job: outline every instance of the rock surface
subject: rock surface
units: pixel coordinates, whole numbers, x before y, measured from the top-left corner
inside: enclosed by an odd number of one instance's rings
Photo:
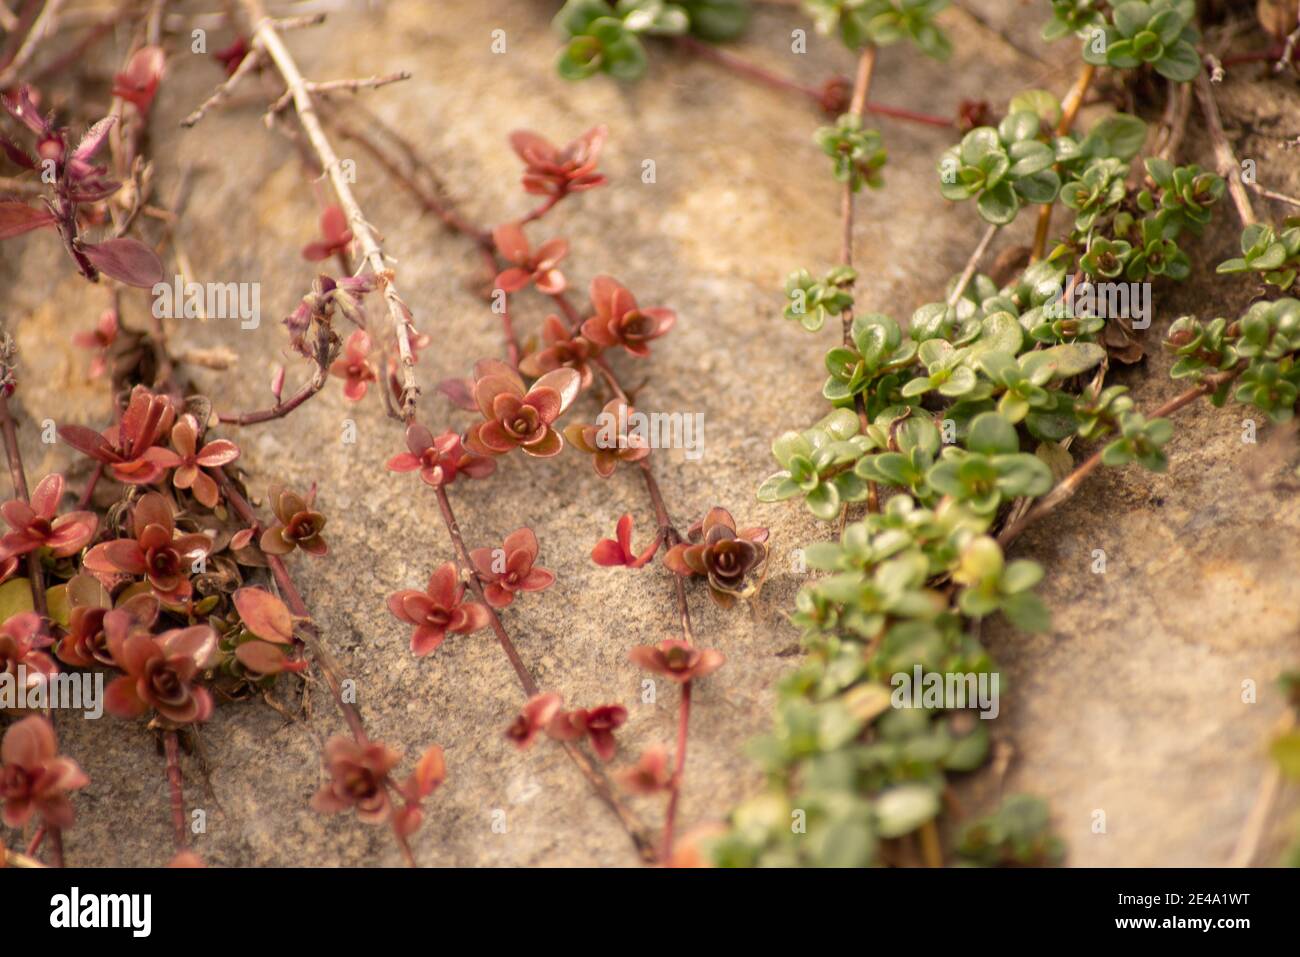
[[[321,79],[410,70],[415,79],[364,96],[367,105],[414,140],[467,215],[486,224],[518,217],[530,208],[506,135],[525,126],[563,143],[599,122],[610,128],[602,166],[611,184],[568,201],[531,231],[534,242],[562,233],[573,245],[564,270],[578,291],[597,273],[613,273],[646,304],[672,306],[682,319],[648,362],[619,364],[646,409],[705,414],[705,456],[659,455],[664,496],[682,528],[715,503],[773,531],[774,561],[760,600],[724,614],[691,589],[699,641],[726,654],[728,664],[697,693],[681,819],[686,828],[717,818],[763,783],[741,745],[765,728],[796,634],[783,617],[802,582],[792,551],[830,532],[795,505],[756,505],[752,492],[771,469],[770,438],[819,416],[824,341],[778,319],[786,272],[831,266],[838,248],[839,192],[810,136],[822,120],[805,99],[754,85],[664,44],[655,44],[649,78],[630,88],[599,80],[571,86],[553,75],[552,3],[446,0],[435,6],[407,0],[365,13],[333,14],[325,26],[288,39],[308,76]],[[1042,592],[1055,617],[1051,633],[1031,638],[994,625],[984,635],[1005,670],[998,736],[1008,767],[975,775],[961,794],[969,813],[1021,789],[1047,796],[1074,865],[1211,865],[1226,861],[1267,767],[1263,743],[1282,709],[1273,679],[1300,658],[1300,514],[1261,445],[1243,444],[1242,412],[1199,404],[1179,415],[1168,475],[1107,471],[1015,547],[1048,568]],[[632,844],[556,746],[517,753],[501,736],[524,697],[491,635],[453,636],[430,658],[415,659],[383,600],[394,589],[420,586],[452,550],[427,487],[381,467],[402,441],[375,393],[352,405],[334,383],[290,418],[235,433],[255,493],[273,481],[320,486],[330,557],[291,563],[327,643],[343,661],[371,734],[414,757],[430,742],[445,746],[449,773],[412,845],[422,865],[635,865]],[[643,542],[654,516],[633,471],[602,481],[576,453],[552,460],[506,459],[491,481],[451,491],[469,546],[492,545],[519,525],[532,525],[559,584],[515,603],[503,617],[541,685],[580,705],[621,700],[631,713],[620,739],[622,761],[675,734],[676,692],[662,683],[649,703],[627,649],[666,637],[675,620],[668,572],[599,569],[587,556],[623,512],[633,512]],[[152,125],[161,196],[173,196],[182,167],[193,167],[192,198],[176,237],[199,281],[261,282],[263,323],[250,331],[229,320],[169,322],[174,346],[233,350],[235,373],[193,372],[220,410],[264,407],[272,368],[284,359],[282,317],[308,288],[314,272],[297,251],[314,236],[324,182],[313,187],[290,141],[263,126],[256,104],[216,111],[190,132],[177,125],[220,77],[211,59],[183,52],[172,57]],[[387,832],[310,811],[323,740],[344,727],[323,685],[313,682],[305,711],[292,721],[256,700],[220,706],[184,763],[188,806],[207,812],[195,849],[212,865],[367,865],[399,862]],[[51,237],[6,242],[0,270],[4,317],[22,349],[18,406],[29,475],[71,467],[68,448],[38,441],[45,420],[103,423],[109,409],[104,380],[88,381],[86,354],[68,346],[71,333],[91,326],[108,297],[72,274]],[[468,424],[432,386],[502,347],[498,319],[475,293],[485,277],[474,250],[420,211],[364,153],[340,143],[357,165],[357,199],[385,239],[417,326],[433,338],[419,366],[424,422]],[[934,188],[933,162],[954,134],[881,119],[890,155],[886,190],[860,199],[855,242],[863,306],[905,318],[962,264],[982,232],[971,208],[947,205]],[[78,825],[65,837],[70,861],[93,865],[158,865],[172,857],[164,765],[144,724],[62,718],[58,733],[94,782],[77,797]],[[944,15],[958,52],[943,66],[894,48],[883,51],[871,96],[884,103],[951,115],[964,95],[1000,104],[1020,88],[1069,83],[955,10]],[[1295,83],[1252,80],[1245,69],[1219,92],[1232,139],[1272,189],[1300,193],[1300,173],[1282,145],[1300,116]],[[812,34],[805,55],[790,52],[790,30],[808,25],[796,12],[763,7],[739,52],[811,83],[853,67],[846,51]],[[1250,298],[1244,284],[1200,280],[1160,293],[1148,344],[1181,312],[1236,314]],[[1155,349],[1144,365],[1117,374],[1146,408],[1177,394]],[[1237,230],[1226,201],[1195,255],[1203,274],[1232,252]],[[977,6],[1014,38],[1032,44],[1042,12],[987,0]],[[1212,155],[1194,111],[1183,154],[1209,167]],[[533,335],[547,304],[521,295],[516,323]],[[123,322],[147,328],[147,297],[125,293]],[[1277,854],[1288,823],[1280,810],[1260,858]],[[659,802],[632,801],[649,826],[659,828]],[[599,403],[588,395],[572,414],[592,419]],[[1242,704],[1242,681],[1256,682],[1259,703]],[[506,52],[491,51],[494,29],[506,30]],[[998,247],[1027,240],[1024,221]],[[1106,573],[1092,574],[1096,548],[1106,552]],[[290,390],[305,370],[290,362]]]

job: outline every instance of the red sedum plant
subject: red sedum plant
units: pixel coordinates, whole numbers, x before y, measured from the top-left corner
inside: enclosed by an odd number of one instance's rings
[[[533,592],[548,589],[555,581],[555,574],[549,570],[534,566],[540,549],[537,539],[530,527],[517,530],[506,537],[502,547],[496,549],[480,548],[471,551],[471,558],[489,604],[496,608],[503,608],[510,605],[518,592]]]
[[[437,649],[449,633],[468,634],[487,626],[489,622],[487,610],[480,603],[464,601],[465,585],[459,581],[454,563],[446,562],[434,570],[424,591],[404,590],[388,596],[388,608],[396,618],[416,627],[411,637],[410,648],[418,656],[427,655]]]
[[[563,368],[548,372],[528,388],[516,371],[500,360],[484,359],[475,364],[475,379],[472,391],[475,402],[484,420],[470,430],[465,443],[471,451],[483,455],[502,455],[518,447],[533,457],[549,457],[559,454],[564,444],[559,432],[552,426],[576,398],[581,384],[580,375],[571,369]]]
[[[463,475],[469,478],[485,478],[495,470],[496,463],[492,457],[474,454],[465,450],[461,435],[448,431],[436,437],[423,425],[413,423],[407,427],[405,434],[408,450],[389,459],[386,466],[390,471],[399,472],[419,471],[421,480],[430,486],[437,487],[454,482],[458,476]]]
[[[610,276],[600,275],[591,280],[589,293],[591,302],[596,314],[582,323],[582,334],[589,341],[603,348],[620,346],[633,356],[644,357],[649,355],[648,343],[670,331],[677,321],[675,311],[664,308],[640,308],[631,292]]]
[[[48,719],[41,715],[31,715],[20,720],[7,729],[0,744],[0,801],[3,805],[2,820],[7,827],[22,828],[33,815],[38,815],[47,825],[60,828],[72,827],[75,815],[68,793],[89,784],[89,779],[74,760],[59,755],[55,732]]]
[[[74,511],[61,516],[56,516],[65,485],[62,475],[52,474],[41,480],[32,493],[30,502],[14,499],[0,505],[0,513],[11,530],[0,539],[0,560],[23,555],[42,549],[47,549],[53,558],[65,558],[75,554],[94,538],[98,525],[98,517],[91,511]]]

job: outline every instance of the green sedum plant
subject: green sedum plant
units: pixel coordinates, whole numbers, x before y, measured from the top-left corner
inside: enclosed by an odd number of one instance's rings
[[[873,189],[882,187],[883,181],[879,172],[885,164],[887,156],[880,133],[873,129],[863,129],[861,117],[849,113],[841,116],[835,125],[819,128],[813,139],[833,161],[834,179],[849,184],[852,192],[859,192],[865,184]]]
[[[1282,291],[1288,291],[1295,282],[1300,266],[1300,225],[1291,226],[1278,233],[1269,224],[1255,223],[1245,227],[1241,236],[1240,245],[1243,255],[1219,264],[1216,271],[1221,274],[1248,273],[1259,273],[1264,282],[1277,287]]]
[[[951,44],[947,37],[933,22],[935,16],[948,5],[948,0],[804,0],[803,7],[813,19],[818,31],[826,34],[837,33],[849,49],[858,49],[868,44],[886,46],[908,39],[929,56],[943,61],[951,54]]]
[[[950,775],[980,767],[989,741],[981,715],[948,701],[901,705],[889,691],[899,676],[917,672],[990,676],[997,673],[979,638],[983,620],[999,617],[1021,632],[1047,631],[1051,614],[1035,590],[1045,573],[1034,561],[1007,558],[1005,547],[1025,526],[1067,499],[1091,470],[1132,464],[1163,472],[1174,427],[1167,415],[1205,394],[1219,404],[1232,397],[1281,421],[1292,416],[1300,390],[1300,300],[1255,303],[1236,320],[1179,318],[1164,341],[1175,357],[1172,374],[1193,388],[1149,415],[1138,410],[1126,386],[1104,381],[1112,358],[1131,363],[1129,319],[1075,294],[1101,283],[1182,281],[1192,271],[1185,241],[1202,235],[1227,187],[1222,176],[1160,156],[1141,156],[1149,132],[1142,118],[1116,112],[1072,133],[1074,114],[1097,66],[1154,72],[1178,83],[1193,80],[1201,68],[1190,0],[1108,4],[1099,0],[1054,0],[1045,38],[1077,36],[1090,51],[1068,109],[1049,92],[1029,89],[1014,97],[1001,120],[971,130],[939,159],[940,194],[953,201],[973,199],[980,218],[996,227],[1011,224],[1024,205],[1042,205],[1031,261],[1001,285],[976,270],[983,243],[966,269],[946,282],[943,297],[915,309],[905,330],[888,315],[854,312],[854,272],[848,261],[819,279],[800,269],[787,280],[785,316],[816,334],[830,317],[841,317],[845,335],[826,351],[823,396],[833,408],[811,427],[783,433],[772,445],[778,468],[757,490],[761,502],[801,499],[813,516],[840,528],[832,540],[808,545],[801,554],[815,576],[800,589],[791,615],[807,657],[782,684],[774,728],[751,749],[770,779],[768,790],[739,806],[710,848],[715,862],[732,866],[858,866],[900,862],[900,848],[921,846],[943,857],[936,825]],[[1055,865],[1065,853],[1042,800],[1016,795],[956,833],[951,853],[964,866]],[[822,31],[838,33],[851,50],[899,38],[893,20],[908,4],[852,0],[806,0]],[[850,195],[872,182],[879,142],[850,117],[816,136]],[[1284,289],[1296,279],[1290,235],[1260,225],[1242,239],[1249,254],[1225,271],[1255,271]],[[1050,211],[1058,197],[1070,213],[1050,246]],[[1092,446],[1076,466],[1073,442]]]
[[[1060,178],[1052,168],[1057,158],[1051,146],[1039,139],[1041,120],[1037,113],[1023,111],[1010,114],[996,127],[979,127],[966,134],[961,143],[944,153],[938,164],[942,195],[947,199],[958,201],[975,197],[980,216],[990,223],[1002,226],[1013,221],[1024,203],[1048,203],[1055,199],[1060,188]]]
[[[643,76],[647,63],[642,36],[681,36],[690,34],[712,43],[735,39],[747,26],[751,12],[748,0],[567,0],[554,19],[552,26],[567,39],[556,60],[557,72],[567,80],[580,80],[603,72],[619,80],[633,80]]]
[[[1087,21],[1082,53],[1084,61],[1093,65],[1125,69],[1149,66],[1162,76],[1177,82],[1189,82],[1200,72],[1201,62],[1197,47],[1200,37],[1193,23],[1196,13],[1194,0],[1130,0],[1112,6],[1109,20],[1103,24],[1093,20]]]

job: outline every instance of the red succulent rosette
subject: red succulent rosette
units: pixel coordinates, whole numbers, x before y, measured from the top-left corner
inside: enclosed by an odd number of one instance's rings
[[[275,555],[287,554],[297,548],[315,556],[322,556],[328,553],[328,545],[320,535],[327,520],[323,514],[314,509],[316,490],[313,484],[306,497],[277,485],[272,485],[269,491],[270,505],[278,521],[262,534],[259,544],[263,551]]]
[[[678,683],[685,683],[711,674],[723,665],[725,658],[720,652],[711,649],[701,650],[688,642],[677,638],[668,638],[653,646],[639,646],[632,649],[628,655],[639,667]]]
[[[589,709],[576,709],[572,711],[558,713],[547,726],[547,734],[554,739],[564,741],[587,737],[597,755],[604,761],[610,761],[614,756],[618,747],[613,732],[627,721],[628,712],[622,705],[607,704]]]
[[[573,402],[580,389],[580,375],[572,369],[562,368],[545,374],[530,387],[526,387],[518,373],[507,364],[498,360],[486,359],[476,363],[473,396],[478,409],[486,420],[471,428],[464,444],[473,452],[483,455],[502,455],[517,448],[534,457],[548,457],[558,454],[563,447],[563,440],[553,424]]]
[[[596,315],[585,320],[581,328],[583,337],[604,348],[621,346],[631,354],[640,357],[649,356],[649,342],[667,333],[675,325],[677,318],[675,311],[665,308],[640,308],[633,294],[610,276],[600,274],[591,281],[589,294]]]
[[[22,828],[35,813],[50,827],[69,828],[74,823],[74,812],[67,792],[79,789],[89,783],[89,779],[74,760],[59,755],[56,737],[51,723],[43,715],[31,715],[7,728],[0,746],[0,800],[3,804],[3,822],[7,827]]]
[[[334,736],[325,745],[325,764],[328,777],[312,799],[312,808],[322,813],[334,813],[355,808],[358,818],[365,823],[378,824],[386,822],[393,811],[386,786],[389,774],[400,760],[401,755],[379,742],[359,743],[347,737]]]
[[[572,424],[564,428],[564,435],[576,448],[593,456],[593,468],[603,478],[608,478],[613,473],[620,462],[634,463],[646,458],[652,451],[644,436],[627,430],[627,425],[635,409],[619,398],[614,398],[605,405],[595,424],[589,425]]]
[[[142,716],[152,710],[164,719],[179,725],[206,721],[213,712],[213,700],[210,692],[198,683],[204,671],[215,664],[218,656],[218,635],[209,625],[173,629],[156,636],[144,631],[125,612],[113,611],[106,616],[108,643],[114,662],[124,673],[109,684],[105,693],[105,708],[112,714],[126,718]]]
[[[521,130],[511,133],[509,140],[512,147],[527,166],[522,181],[526,193],[553,196],[590,189],[602,185],[608,180],[595,169],[607,134],[607,128],[601,124],[589,130],[576,140],[561,149],[537,133]]]
[[[482,478],[494,473],[496,462],[491,456],[476,455],[465,450],[461,437],[453,432],[446,432],[436,437],[424,426],[418,423],[407,426],[405,434],[408,450],[389,459],[386,466],[390,471],[401,472],[419,471],[421,480],[434,487],[450,484],[462,474],[471,478]]]
[[[142,385],[137,385],[133,390],[121,421],[101,434],[85,426],[65,425],[58,428],[58,435],[69,445],[86,455],[106,465],[113,478],[127,484],[152,484],[162,478],[174,457],[172,451],[154,446],[159,437],[169,431],[175,418],[175,411],[168,397],[155,395]]]
[[[76,554],[93,538],[98,526],[98,517],[90,511],[74,511],[58,517],[57,512],[66,484],[60,474],[51,474],[42,479],[31,494],[29,503],[14,498],[0,505],[0,513],[11,530],[0,539],[0,560],[23,555],[47,547],[54,558],[63,558]]]
[[[500,548],[479,548],[471,551],[470,556],[484,589],[484,596],[493,607],[502,608],[512,603],[518,591],[540,591],[550,587],[555,582],[555,574],[549,570],[534,566],[540,549],[537,539],[531,528],[524,527],[508,535]]]
[[[737,531],[733,517],[724,509],[716,507],[688,530],[688,542],[675,545],[665,554],[664,563],[669,569],[682,576],[700,575],[707,578],[711,598],[722,607],[732,607],[737,596],[747,596],[753,592],[748,577],[766,561],[768,529],[756,527]]]
[[[517,292],[531,283],[544,295],[557,295],[566,289],[566,278],[556,265],[568,254],[568,242],[558,237],[544,243],[534,251],[531,247],[520,223],[507,223],[493,229],[493,240],[500,254],[513,265],[496,276],[494,285],[506,293]]]
[[[367,392],[369,383],[377,381],[377,374],[368,357],[371,349],[371,339],[365,331],[358,329],[353,332],[346,341],[343,354],[330,365],[330,374],[345,381],[344,394],[349,400],[357,401],[363,398]]]
[[[562,708],[562,700],[559,695],[552,693],[543,693],[534,696],[527,702],[519,715],[506,731],[506,737],[521,750],[529,747],[539,734],[546,729]]]
[[[585,389],[590,386],[593,376],[589,362],[601,352],[600,348],[580,335],[571,334],[569,330],[557,315],[551,314],[544,319],[542,327],[543,347],[522,358],[519,364],[520,371],[529,376],[538,377],[559,368],[571,368],[578,372],[581,378],[581,388]]]
[[[202,432],[197,419],[189,414],[183,414],[171,430],[172,451],[169,457],[157,456],[156,461],[168,468],[173,468],[172,485],[179,490],[188,489],[201,504],[210,509],[215,508],[219,500],[219,489],[217,483],[204,469],[218,469],[238,459],[241,450],[232,442],[224,439],[218,439],[198,447]]]
[[[390,595],[387,601],[390,612],[400,620],[416,626],[410,641],[411,650],[418,656],[429,655],[442,643],[448,633],[468,634],[487,626],[490,620],[488,610],[480,603],[464,601],[465,586],[459,579],[455,564],[448,561],[434,570],[424,591],[404,590]]]
[[[183,601],[193,592],[189,576],[194,558],[209,553],[212,541],[202,533],[178,534],[175,526],[172,506],[161,493],[151,492],[139,499],[131,513],[131,537],[97,544],[86,554],[84,565],[90,571],[106,575],[122,574],[145,578],[158,596],[165,601]]]

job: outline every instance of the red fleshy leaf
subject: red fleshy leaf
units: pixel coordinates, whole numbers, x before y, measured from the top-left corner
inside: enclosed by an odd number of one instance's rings
[[[156,94],[165,66],[165,53],[160,46],[144,46],[137,50],[129,60],[124,71],[114,77],[113,94],[132,103],[143,113],[148,112]]]
[[[592,560],[597,564],[603,566],[622,566],[627,564],[627,557],[618,542],[610,539],[601,539],[593,549],[591,553]]]
[[[107,276],[131,286],[149,288],[163,280],[163,266],[155,252],[145,244],[135,239],[123,237],[94,244],[84,244],[80,249],[92,263]]]
[[[426,797],[442,784],[446,777],[446,768],[443,750],[439,745],[433,745],[423,755],[407,782],[407,793],[420,798]]]
[[[235,657],[249,671],[263,675],[276,674],[287,669],[289,662],[281,648],[263,641],[250,641],[240,644],[235,650]]]
[[[245,586],[234,593],[233,600],[245,627],[255,635],[267,641],[282,644],[292,644],[292,616],[283,602],[263,589]]]
[[[459,408],[469,411],[475,411],[477,407],[471,392],[471,386],[469,380],[457,378],[451,378],[440,381],[437,385],[437,389],[455,405]]]
[[[98,432],[84,426],[70,424],[59,427],[57,431],[60,438],[75,449],[90,457],[103,462],[113,461],[113,449],[107,440]]]
[[[11,238],[54,223],[56,218],[47,210],[38,209],[16,201],[0,201],[0,239]]]

